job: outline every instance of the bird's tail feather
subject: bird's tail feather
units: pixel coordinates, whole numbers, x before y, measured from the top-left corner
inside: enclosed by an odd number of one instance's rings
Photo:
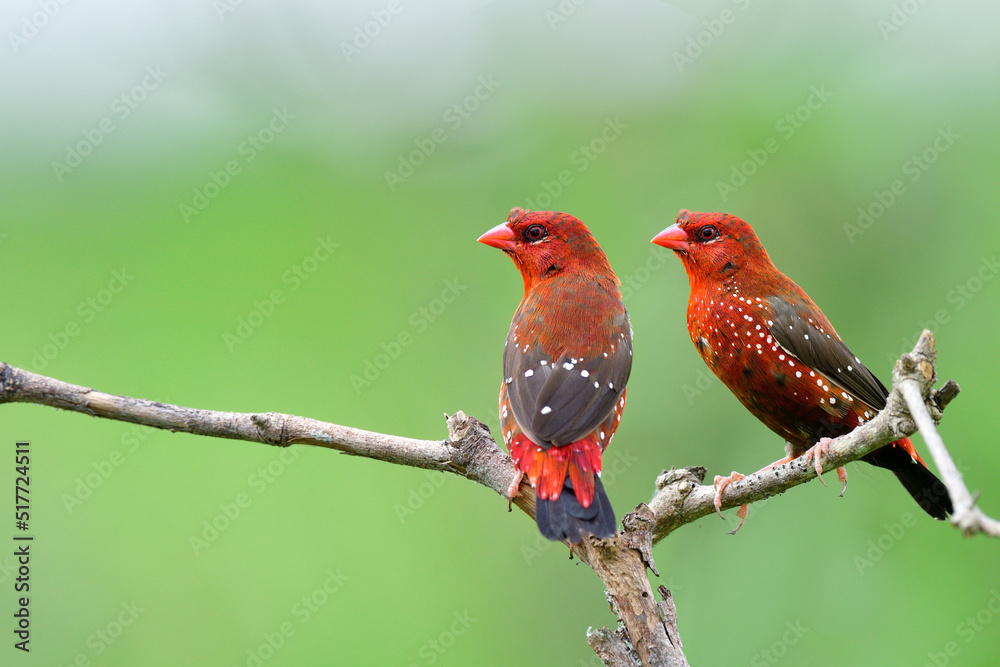
[[[571,479],[567,477],[562,491],[556,500],[544,500],[539,498],[536,502],[536,523],[543,536],[551,540],[566,540],[573,544],[581,542],[584,535],[592,535],[599,538],[614,537],[617,527],[617,522],[608,497],[599,478],[595,476],[593,501],[586,508],[580,503],[573,488]]]

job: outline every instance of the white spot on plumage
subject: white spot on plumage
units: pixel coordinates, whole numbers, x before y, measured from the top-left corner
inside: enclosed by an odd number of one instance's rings
[[[796,376],[797,378],[801,378],[801,374],[802,375],[800,371],[796,371]]]
[[[570,362],[567,362],[563,363],[563,368],[567,370],[571,370],[574,368],[574,364]]]
[[[552,410],[550,406],[545,406],[541,408],[540,413],[544,415],[549,414]]]
[[[585,377],[589,377],[590,374],[588,370],[584,369],[583,368],[580,372],[582,377],[587,378]]]
[[[524,377],[527,378],[533,376],[534,372],[532,369],[529,369],[524,372]]]

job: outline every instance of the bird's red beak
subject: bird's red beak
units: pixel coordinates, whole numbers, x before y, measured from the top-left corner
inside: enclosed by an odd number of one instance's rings
[[[651,242],[669,249],[680,252],[688,252],[689,246],[687,233],[677,224],[673,224],[655,236]]]
[[[491,229],[477,239],[478,241],[487,245],[497,248],[506,252],[513,252],[515,245],[515,235],[506,221]]]

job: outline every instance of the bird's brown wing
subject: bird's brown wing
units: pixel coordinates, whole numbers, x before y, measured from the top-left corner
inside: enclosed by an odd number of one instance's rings
[[[578,441],[595,430],[612,412],[616,402],[621,399],[631,370],[632,352],[631,332],[626,314],[622,326],[615,328],[604,350],[591,350],[578,356],[563,354],[553,360],[536,344],[526,344],[523,339],[515,343],[509,333],[503,364],[508,399],[515,419],[529,438],[541,447],[560,446]]]
[[[808,304],[798,298],[794,304],[781,297],[773,296],[766,299],[771,311],[772,325],[769,330],[781,347],[814,370],[822,373],[852,394],[856,398],[877,410],[885,407],[888,390],[850,350],[842,341],[824,316],[814,314],[821,312],[812,304]]]

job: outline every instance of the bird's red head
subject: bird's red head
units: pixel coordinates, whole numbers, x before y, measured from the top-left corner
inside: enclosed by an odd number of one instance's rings
[[[604,253],[587,227],[578,219],[566,213],[547,211],[530,211],[515,207],[511,211],[506,222],[495,227],[478,238],[480,242],[502,250],[510,256],[522,274],[526,293],[535,285],[568,271],[578,271],[613,274]]]
[[[681,210],[675,223],[654,237],[651,242],[673,250],[680,257],[691,279],[724,280],[746,266],[753,268],[770,265],[770,260],[750,225],[736,216],[716,212],[704,213]]]

